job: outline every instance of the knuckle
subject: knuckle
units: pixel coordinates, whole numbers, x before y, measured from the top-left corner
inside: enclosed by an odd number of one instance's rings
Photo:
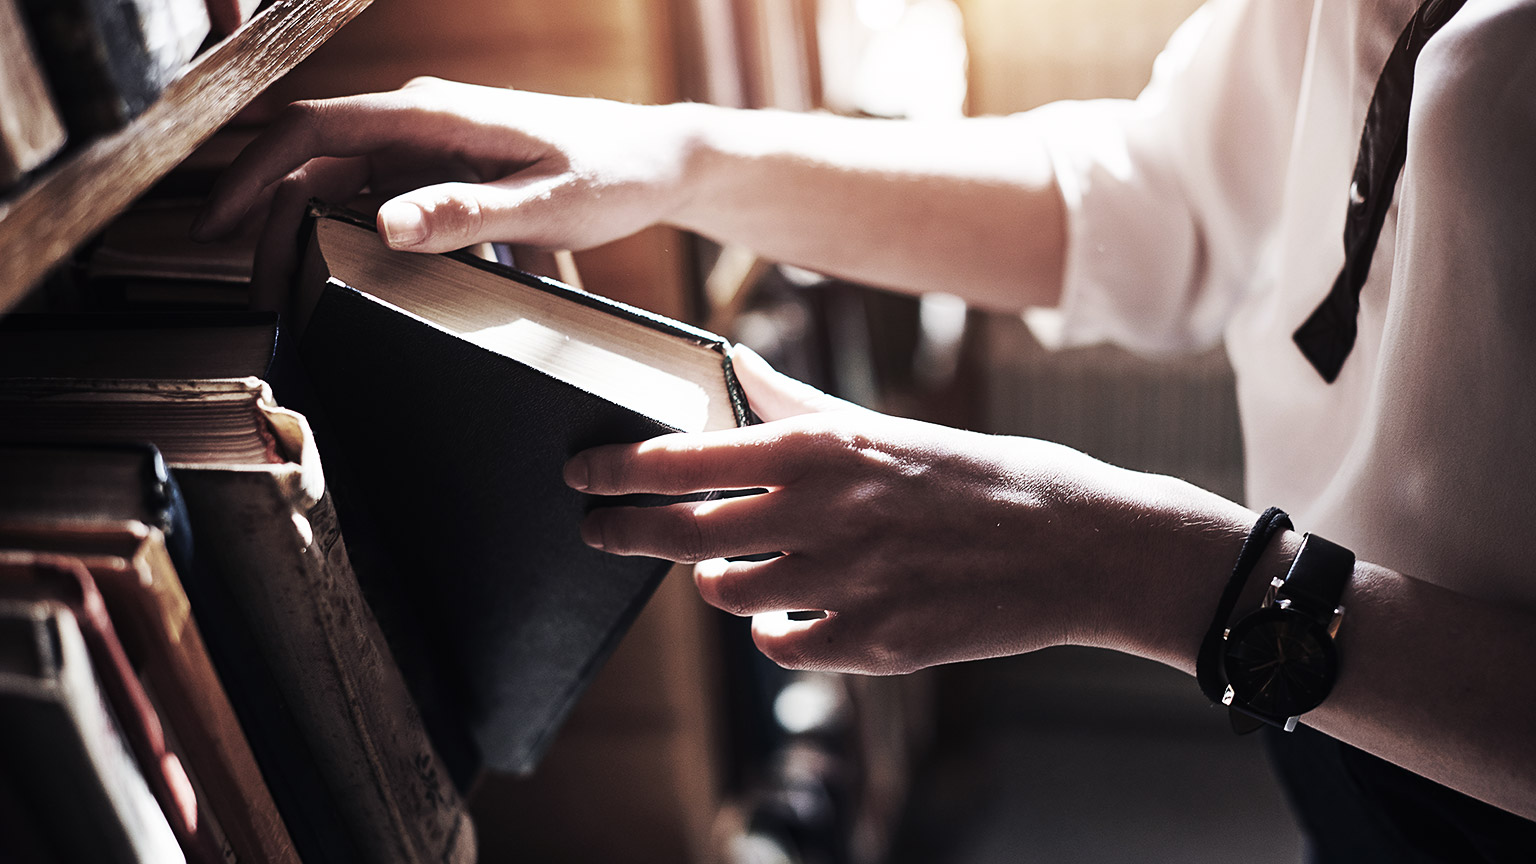
[[[707,590],[701,587],[701,593],[707,594],[706,599],[712,605],[734,616],[745,617],[755,613],[748,594],[740,580],[727,576],[713,580]]]
[[[326,102],[322,100],[300,100],[288,104],[281,112],[275,125],[282,136],[292,140],[295,150],[306,153],[317,153],[322,149],[321,145],[324,139],[325,117],[327,113]]]
[[[675,505],[667,508],[672,514],[676,522],[674,560],[686,562],[696,562],[717,556],[710,553],[705,520],[700,518],[697,508],[691,505]]]
[[[324,113],[323,100],[299,100],[288,104],[282,110],[279,116],[279,122],[285,127],[299,133],[311,132],[319,123]]]
[[[798,641],[781,639],[769,639],[754,632],[754,641],[760,652],[776,664],[786,669],[795,670],[810,670],[816,668],[817,664],[805,645]]]
[[[621,535],[616,526],[617,514],[610,508],[600,508],[591,512],[585,519],[583,534],[599,542],[602,549],[612,552],[622,552],[626,549],[621,541]]]
[[[485,224],[484,208],[472,185],[466,184],[452,184],[440,194],[422,203],[422,210],[432,233],[449,235],[463,239],[479,237]]]
[[[623,488],[623,482],[625,478],[624,461],[613,451],[605,448],[587,451],[587,461],[589,489],[594,492],[603,493]]]
[[[306,167],[301,166],[288,174],[279,182],[273,194],[274,206],[285,209],[297,208],[307,202],[311,195],[311,177]]]
[[[876,626],[862,642],[861,668],[867,673],[878,675],[898,675],[907,674],[924,667],[919,650],[913,639],[909,630],[894,623],[900,619],[896,617],[884,619],[882,624]]]

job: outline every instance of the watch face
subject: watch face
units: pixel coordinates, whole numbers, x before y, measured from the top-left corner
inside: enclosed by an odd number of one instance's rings
[[[1304,613],[1270,606],[1249,615],[1232,627],[1227,639],[1225,665],[1235,702],[1258,713],[1280,718],[1299,715],[1319,705],[1329,693],[1336,677],[1337,657],[1333,641],[1321,625]]]

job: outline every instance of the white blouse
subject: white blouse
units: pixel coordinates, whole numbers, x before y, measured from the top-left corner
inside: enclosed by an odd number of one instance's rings
[[[1326,295],[1343,263],[1343,223],[1364,118],[1380,69],[1420,0],[1213,0],[1180,29],[1157,62],[1152,82],[1138,99],[1059,103],[1040,109],[1069,216],[1069,238],[1059,340],[1065,345],[1111,340],[1150,354],[1204,348],[1224,339],[1237,376],[1251,503],[1290,510],[1300,530],[1317,532],[1353,548],[1360,557],[1472,595],[1536,607],[1536,0],[1470,0],[1425,47],[1417,64],[1406,163],[1362,293],[1359,338],[1336,383],[1325,384],[1290,338]]]

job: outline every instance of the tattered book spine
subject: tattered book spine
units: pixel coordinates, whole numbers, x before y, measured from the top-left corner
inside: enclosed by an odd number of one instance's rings
[[[256,642],[293,713],[346,830],[364,861],[472,863],[475,858],[475,836],[467,811],[430,741],[419,715],[355,579],[326,493],[312,501],[289,493],[312,484],[289,477],[296,465],[269,471],[229,471],[189,465],[176,472],[193,513],[201,551],[221,573],[247,619]],[[316,464],[305,467],[306,474],[319,471]]]

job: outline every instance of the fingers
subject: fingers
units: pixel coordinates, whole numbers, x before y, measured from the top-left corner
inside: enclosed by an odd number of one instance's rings
[[[272,125],[243,150],[217,182],[194,230],[194,238],[204,240],[219,237],[232,230],[268,189],[314,158],[359,156],[423,138],[434,124],[409,121],[409,116],[420,111],[409,99],[395,92],[291,103]]]
[[[807,413],[847,409],[855,406],[775,370],[758,354],[745,346],[737,345],[732,350],[731,357],[733,368],[748,398],[753,411],[764,420],[776,420]]]
[[[408,191],[386,202],[379,211],[378,227],[387,244],[398,250],[421,252],[446,252],[488,240],[515,240],[536,245],[555,242],[559,237],[560,207],[548,204],[563,181],[559,176],[539,175],[519,176],[492,183],[445,182]]]
[[[819,619],[799,620],[781,611],[753,616],[752,634],[755,645],[765,656],[782,667],[795,670],[863,674],[898,674],[914,670],[884,656],[884,652],[870,647],[867,633],[862,632],[857,619],[848,615],[835,613]]]
[[[780,486],[802,473],[799,466],[812,457],[807,448],[779,446],[792,431],[766,424],[744,428],[701,433],[665,435],[636,444],[598,446],[577,454],[564,467],[564,480],[572,488],[593,494],[610,495],[638,493],[683,494],[708,491]]]
[[[745,617],[774,612],[790,613],[809,608],[819,608],[838,605],[833,581],[805,555],[789,554],[762,561],[730,561],[723,558],[707,559],[694,567],[694,579],[701,597],[710,604],[730,614]]]
[[[778,505],[767,493],[742,497],[699,502],[686,502],[657,507],[613,507],[596,509],[583,520],[580,531],[583,541],[595,548],[621,555],[643,555],[690,563],[718,558],[776,552],[787,548],[789,527],[781,515],[774,512]]]
[[[253,308],[285,312],[300,251],[296,242],[305,213],[305,204],[312,196],[336,200],[348,200],[357,194],[367,182],[367,168],[363,159],[315,159],[289,174],[269,195],[271,200],[257,245],[253,265],[251,295]]]

